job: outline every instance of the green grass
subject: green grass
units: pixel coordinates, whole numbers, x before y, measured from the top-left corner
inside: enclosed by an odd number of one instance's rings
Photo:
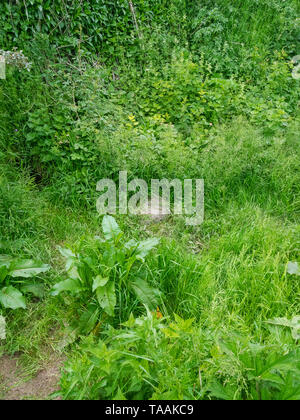
[[[161,246],[147,260],[147,268],[151,283],[162,291],[163,299],[161,310],[166,317],[172,317],[174,312],[185,319],[194,318],[197,326],[210,334],[209,342],[213,345],[211,337],[240,335],[250,340],[279,348],[286,346],[293,347],[289,336],[276,335],[265,321],[277,317],[292,317],[299,314],[299,286],[295,278],[286,273],[287,262],[299,259],[299,174],[297,170],[299,159],[299,149],[294,149],[296,126],[283,136],[265,139],[259,131],[238,120],[230,127],[224,127],[212,133],[210,146],[198,170],[200,175],[206,179],[206,216],[203,225],[194,229],[185,227],[183,219],[172,217],[159,223],[153,222],[149,224],[144,218],[125,216],[118,218],[125,232],[135,238],[157,236],[162,238]],[[55,281],[62,276],[63,268],[56,246],[77,243],[82,239],[99,234],[101,220],[95,210],[86,211],[56,206],[49,201],[47,192],[39,191],[25,171],[17,175],[14,169],[2,165],[0,186],[2,197],[0,215],[2,237],[11,241],[6,250],[16,255],[36,257],[52,265],[53,269],[44,279],[48,292]],[[34,373],[48,356],[58,349],[64,334],[65,326],[70,323],[73,315],[72,306],[63,299],[47,296],[44,301],[31,302],[27,311],[20,310],[7,314],[8,334],[6,342],[1,344],[2,351],[12,355],[18,352],[23,354],[22,361],[28,372]],[[213,374],[208,372],[203,380],[209,383]],[[72,356],[72,347],[64,350]]]
[[[0,82],[0,253],[37,259],[52,266],[51,271],[39,276],[46,286],[45,299],[30,299],[26,310],[0,310],[7,323],[7,339],[0,341],[0,354],[17,355],[26,374],[33,375],[56,353],[64,353],[67,361],[61,377],[61,396],[66,399],[300,399],[300,372],[299,341],[293,338],[290,329],[268,324],[269,319],[294,317],[300,314],[300,290],[298,276],[287,273],[287,263],[300,259],[299,82],[291,77],[291,58],[299,52],[299,0],[194,1],[193,6],[180,0],[172,0],[159,7],[150,1],[136,6],[143,39],[136,42],[129,17],[115,16],[119,34],[112,38],[113,28],[101,20],[101,43],[93,45],[73,39],[71,48],[65,45],[67,39],[56,33],[58,17],[52,16],[42,35],[32,34],[32,42],[25,41],[31,33],[31,20],[36,21],[36,8],[33,4],[22,28],[18,22],[0,36],[0,49],[15,38],[34,64],[31,74],[8,68],[6,80]],[[56,246],[84,247],[87,254],[96,234],[101,235],[101,218],[96,211],[96,183],[101,177],[117,179],[119,170],[127,170],[130,178],[203,178],[205,182],[205,221],[200,227],[187,227],[183,217],[171,216],[159,222],[132,215],[116,216],[126,238],[140,240],[156,236],[161,239],[159,246],[146,258],[142,273],[150,284],[161,291],[159,311],[150,312],[126,291],[122,291],[115,318],[101,314],[99,323],[88,336],[72,336],[85,305],[81,298],[66,294],[52,298],[50,291],[54,284],[66,278],[64,262]],[[83,34],[88,34],[89,20],[83,20]],[[99,46],[102,55],[94,55]]]

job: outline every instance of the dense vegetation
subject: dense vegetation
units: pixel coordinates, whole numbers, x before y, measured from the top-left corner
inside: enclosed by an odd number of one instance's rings
[[[124,0],[38,0],[6,1],[0,3],[0,55],[7,54],[6,80],[0,80],[0,353],[21,353],[23,366],[33,375],[51,352],[63,352],[67,359],[60,382],[60,396],[67,399],[300,399],[300,290],[299,281],[300,215],[299,80],[292,77],[292,58],[300,53],[299,0],[138,0],[131,2]],[[141,178],[147,181],[153,178],[203,178],[205,182],[205,222],[197,228],[185,226],[183,218],[173,216],[158,222],[131,215],[101,218],[96,211],[96,183],[102,178],[118,179],[119,170],[127,170],[129,178]]]

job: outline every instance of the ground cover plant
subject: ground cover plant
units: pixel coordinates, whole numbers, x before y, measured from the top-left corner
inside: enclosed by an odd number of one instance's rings
[[[295,58],[300,52],[300,9],[298,0],[193,1],[173,0],[113,1],[103,0],[5,1],[0,4],[0,54],[6,58],[6,78],[0,80],[0,364],[7,357],[17,358],[23,373],[17,382],[33,378],[53,358],[61,360],[57,392],[47,397],[78,400],[121,399],[299,400],[300,396],[299,316],[300,216],[299,79],[295,78]],[[195,227],[186,226],[183,217],[171,215],[162,219],[133,215],[100,216],[96,211],[97,182],[104,177],[118,182],[119,171],[128,171],[128,179],[205,179],[205,218],[202,225]],[[7,390],[2,385],[0,368],[0,398],[7,398]]]

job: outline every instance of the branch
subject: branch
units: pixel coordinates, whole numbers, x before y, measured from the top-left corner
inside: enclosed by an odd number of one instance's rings
[[[139,39],[142,39],[142,34],[140,32],[137,20],[134,6],[131,0],[129,0],[129,4],[130,8],[134,23]]]

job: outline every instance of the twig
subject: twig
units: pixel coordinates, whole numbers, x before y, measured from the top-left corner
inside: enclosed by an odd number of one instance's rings
[[[134,23],[139,39],[142,39],[142,34],[140,32],[137,20],[134,6],[131,0],[129,0],[129,4],[130,8]]]
[[[200,388],[202,392],[203,386],[202,377],[200,367],[199,369],[199,378]]]
[[[29,22],[29,16],[26,2],[27,1],[23,0],[24,5],[27,19]]]

